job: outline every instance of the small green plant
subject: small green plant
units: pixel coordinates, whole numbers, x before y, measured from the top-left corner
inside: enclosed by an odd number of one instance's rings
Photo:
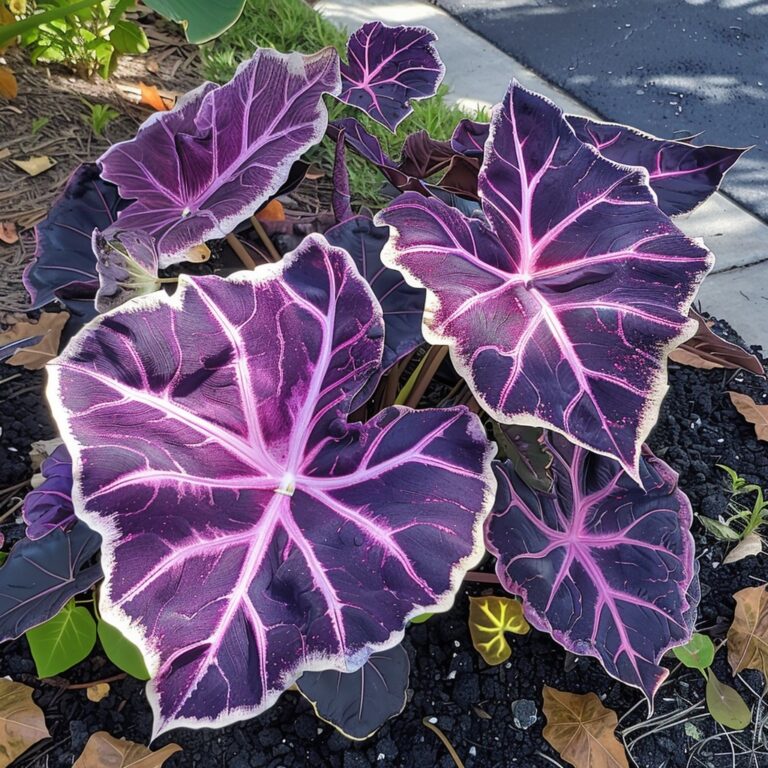
[[[33,136],[40,132],[50,121],[50,117],[44,116],[42,117],[35,118],[32,122],[30,129],[31,133]]]
[[[145,53],[149,46],[145,33],[136,23],[122,18],[124,11],[134,5],[134,0],[109,0],[84,7],[73,6],[70,0],[47,0],[37,3],[37,10],[44,14],[55,11],[64,13],[68,6],[72,6],[74,10],[28,29],[21,36],[22,45],[29,48],[32,62],[60,63],[84,78],[91,78],[97,74],[106,79],[111,75],[115,68],[120,55]]]
[[[715,721],[728,728],[735,730],[742,730],[750,724],[752,716],[749,708],[735,689],[719,680],[711,669],[716,652],[714,644],[708,636],[695,632],[687,644],[673,648],[674,655],[685,667],[700,671],[706,681],[706,701],[708,710]]]
[[[763,489],[756,484],[750,483],[743,478],[734,470],[727,465],[716,465],[727,474],[729,479],[728,491],[730,495],[729,507],[730,515],[723,521],[716,520],[702,516],[698,516],[705,528],[717,538],[723,541],[734,542],[742,541],[757,531],[768,518],[768,504],[765,500]],[[740,499],[753,493],[753,501],[751,505],[742,503]]]
[[[119,112],[105,104],[93,104],[85,100],[83,101],[89,109],[89,114],[84,116],[84,120],[90,127],[95,136],[102,137],[106,128],[110,122],[119,116]]]

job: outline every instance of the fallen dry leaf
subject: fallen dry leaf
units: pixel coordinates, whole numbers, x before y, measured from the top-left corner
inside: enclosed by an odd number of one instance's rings
[[[18,242],[19,238],[15,223],[11,222],[6,222],[0,221],[0,241],[1,241],[7,244],[12,244]]]
[[[100,731],[91,735],[81,755],[74,764],[72,768],[140,768],[160,768],[170,756],[182,750],[176,743],[169,744],[159,750],[153,752],[144,746],[130,741],[115,738],[106,732]]]
[[[57,162],[48,156],[33,156],[25,160],[11,160],[12,163],[29,175],[34,177],[52,168]]]
[[[31,444],[29,456],[32,470],[36,473],[40,468],[43,461],[51,455],[58,446],[64,443],[59,437],[50,439],[35,441]]]
[[[6,147],[1,149],[0,150],[0,160],[4,160],[11,156],[11,150]]]
[[[96,703],[100,702],[109,695],[110,687],[108,683],[97,683],[97,684],[90,686],[86,689],[86,695],[89,701]]]
[[[759,534],[753,531],[741,540],[728,554],[723,560],[723,564],[729,564],[737,562],[745,557],[759,555],[762,551],[762,540]]]
[[[32,701],[33,688],[0,677],[0,768],[5,768],[40,740],[50,737],[42,710]]]
[[[19,349],[6,362],[11,365],[24,367],[30,370],[38,370],[43,368],[47,362],[58,354],[61,333],[69,317],[67,312],[58,313],[42,313],[36,323],[25,321],[18,322],[8,330],[0,334],[0,346],[32,337],[42,336],[41,340],[33,345]]]
[[[768,405],[758,405],[750,396],[734,392],[729,392],[730,399],[737,410],[747,421],[754,425],[756,434],[759,440],[768,441]]]
[[[284,208],[281,202],[274,198],[255,214],[255,218],[259,221],[265,222],[280,221],[285,221],[286,218]]]
[[[157,111],[167,111],[173,108],[176,98],[170,94],[161,94],[157,87],[140,82],[139,84],[140,92],[140,103],[151,107]]]
[[[562,758],[577,768],[629,768],[623,747],[614,734],[618,721],[615,712],[603,706],[596,694],[590,693],[583,695],[559,691],[545,685],[543,689],[543,710],[548,723],[543,730],[544,739],[559,753]]]
[[[735,593],[736,607],[733,622],[727,634],[728,660],[734,676],[745,669],[755,669],[761,671],[768,681],[768,586],[747,588]]]
[[[694,310],[690,310],[690,317],[698,321],[699,326],[695,335],[668,355],[671,361],[681,364],[708,370],[717,368],[744,369],[756,374],[765,376],[765,372],[759,359],[737,345],[727,341],[716,335],[709,327],[705,319]]]
[[[208,261],[211,255],[211,252],[209,247],[203,243],[199,245],[193,246],[184,252],[183,259],[191,263],[202,263]]]
[[[15,99],[18,94],[18,86],[16,78],[11,69],[4,66],[0,66],[0,97],[7,99]]]
[[[16,21],[15,17],[5,5],[4,3],[0,3],[0,26],[3,26],[12,23]],[[0,54],[9,47],[15,43],[17,38],[13,38],[9,41],[0,45]]]

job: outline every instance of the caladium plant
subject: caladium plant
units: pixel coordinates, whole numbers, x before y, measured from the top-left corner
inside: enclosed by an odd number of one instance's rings
[[[83,300],[93,320],[49,366],[48,397],[72,462],[46,465],[47,481],[24,505],[29,537],[15,546],[0,573],[8,598],[0,608],[0,627],[7,638],[42,622],[101,575],[93,556],[102,537],[101,613],[140,649],[151,678],[148,688],[159,732],[175,726],[220,725],[260,713],[296,681],[319,713],[354,738],[363,738],[402,707],[409,665],[399,642],[411,618],[448,608],[467,568],[490,550],[503,587],[521,597],[527,619],[572,651],[597,657],[610,674],[652,696],[665,675],[660,654],[690,637],[698,596],[690,533],[690,507],[672,470],[642,447],[664,394],[667,353],[696,330],[688,307],[713,258],[701,244],[685,237],[665,215],[687,211],[711,193],[740,151],[658,140],[627,128],[564,115],[547,100],[513,83],[489,125],[463,120],[447,142],[418,131],[407,138],[396,161],[358,120],[349,116],[328,126],[324,96],[335,94],[394,130],[410,111],[409,101],[435,92],[443,73],[429,30],[372,24],[352,35],[345,65],[331,49],[307,56],[259,49],[227,85],[205,84],[144,124],[133,141],[114,145],[96,166],[82,168],[39,232],[38,258],[25,277],[35,302]],[[331,201],[337,225],[281,256],[269,242],[271,263],[225,278],[182,275],[173,297],[161,290],[160,271],[209,239],[222,239],[268,201],[303,180],[309,159],[300,157],[325,134],[336,141]],[[378,218],[353,210],[345,146],[374,163],[397,190]],[[417,401],[440,371],[429,401],[453,406],[415,410],[393,404]],[[18,590],[19,575],[49,573],[38,590]],[[389,694],[372,699],[368,678],[378,673]],[[445,350],[422,350],[426,343],[448,346],[454,367],[440,363]],[[492,434],[505,461],[494,464]]]
[[[382,310],[348,254],[313,235],[281,262],[229,278],[182,278],[175,298],[161,293],[135,299],[88,326],[50,367],[49,399],[75,464],[73,496],[80,517],[103,536],[102,614],[142,650],[150,673],[149,697],[156,714],[156,730],[227,723],[260,713],[305,670],[355,670],[374,652],[397,644],[409,617],[449,607],[464,571],[482,554],[482,525],[493,501],[492,449],[477,417],[464,408],[417,411],[395,407],[383,410],[367,424],[349,423],[346,416],[357,392],[381,363],[383,336]]]
[[[394,233],[381,258],[386,265],[402,271],[410,283],[428,290],[423,332],[428,343],[448,345],[454,365],[485,410],[499,421],[552,428],[591,450],[616,458],[637,479],[641,445],[654,423],[666,386],[666,355],[696,331],[687,313],[699,284],[713,263],[708,250],[684,236],[657,207],[644,172],[610,162],[579,140],[555,105],[513,83],[494,115],[478,185],[485,221],[465,216],[436,199],[410,193],[402,195],[377,216],[377,223],[390,225]]]

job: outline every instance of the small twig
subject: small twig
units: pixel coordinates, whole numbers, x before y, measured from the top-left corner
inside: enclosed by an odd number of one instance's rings
[[[23,504],[23,500],[19,500],[18,502],[14,504],[11,508],[1,515],[0,516],[0,522],[4,521],[16,512]]]
[[[256,263],[234,234],[230,233],[224,238],[243,264],[248,269],[254,269],[258,266]]]
[[[128,673],[120,673],[115,675],[102,679],[89,682],[76,684],[68,683],[62,686],[58,686],[66,689],[67,690],[73,690],[86,689],[96,685],[113,683],[126,678]],[[56,685],[56,683],[45,679],[41,682],[48,682],[49,684]]]
[[[12,486],[7,487],[0,490],[0,496],[5,496],[23,488],[29,484],[30,480],[28,479],[23,481]]]
[[[20,372],[15,374],[11,375],[4,378],[0,380],[0,385],[7,383],[15,379],[20,377],[21,376]]]
[[[449,754],[456,764],[457,768],[466,768],[452,745],[441,729],[431,722],[429,718],[425,717],[422,721],[423,725],[435,733],[446,748]]]
[[[255,216],[251,216],[251,222],[253,227],[263,244],[265,246],[271,257],[273,262],[280,261],[281,257],[271,240],[268,236],[261,223]]]

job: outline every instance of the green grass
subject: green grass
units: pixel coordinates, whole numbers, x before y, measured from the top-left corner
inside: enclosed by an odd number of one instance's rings
[[[242,15],[236,24],[202,51],[206,78],[218,82],[224,82],[230,79],[239,63],[251,56],[257,47],[272,47],[280,51],[314,52],[326,46],[333,46],[344,56],[348,34],[316,12],[302,0],[249,0]],[[413,102],[414,112],[400,124],[397,133],[393,134],[358,110],[328,98],[330,120],[351,116],[357,117],[367,130],[378,138],[387,154],[394,158],[399,157],[403,141],[408,134],[424,129],[434,138],[440,140],[448,139],[459,121],[468,116],[487,121],[489,115],[483,110],[471,114],[446,102],[447,88],[443,85],[433,98]],[[378,209],[386,202],[381,196],[382,177],[378,170],[352,153],[347,153],[353,204]],[[322,143],[310,152],[309,159],[327,169],[332,167],[334,143],[325,138]]]

